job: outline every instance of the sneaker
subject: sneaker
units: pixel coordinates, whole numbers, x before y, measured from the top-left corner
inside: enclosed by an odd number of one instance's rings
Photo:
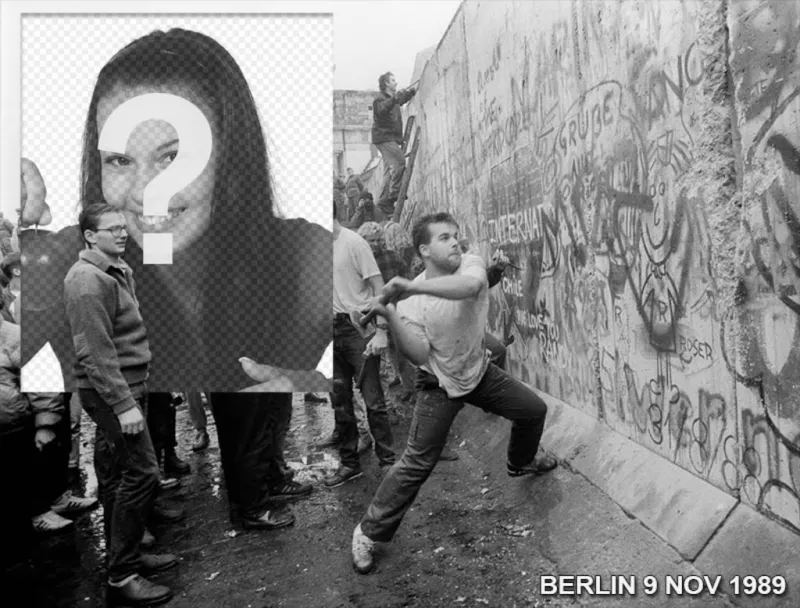
[[[354,530],[352,541],[352,559],[355,570],[361,574],[368,574],[374,567],[373,550],[374,552],[374,542],[363,534],[359,523]]]
[[[368,451],[372,448],[373,442],[370,436],[365,437],[359,437],[357,448],[357,453],[361,454]]]
[[[306,496],[312,493],[314,487],[310,484],[303,484],[290,480],[286,480],[280,484],[270,488],[269,493],[270,498],[276,499],[297,498]]]
[[[48,533],[61,531],[74,525],[74,521],[67,519],[52,511],[48,511],[32,518],[32,524],[37,533]]]
[[[243,527],[247,529],[253,529],[272,530],[287,527],[295,523],[295,517],[291,511],[285,508],[271,509],[266,511],[259,516],[254,518],[246,517],[242,518]]]
[[[65,491],[51,506],[51,510],[57,514],[64,516],[78,514],[94,508],[99,504],[96,498],[88,498],[74,496],[71,491]]]
[[[321,397],[314,393],[309,392],[304,394],[304,401],[314,403],[327,403],[327,398]]]
[[[122,580],[120,584],[109,580],[107,591],[108,603],[112,605],[119,604],[127,606],[151,606],[167,602],[172,598],[173,594],[169,588],[152,582],[137,573]]]
[[[206,430],[197,430],[195,433],[195,438],[191,448],[193,452],[198,452],[203,451],[207,449],[210,443],[210,439],[208,434]]]
[[[516,467],[507,462],[507,471],[509,476],[516,477],[527,475],[540,475],[546,473],[555,469],[558,465],[557,459],[546,454],[543,449],[540,451],[531,463],[522,467]]]
[[[347,482],[361,477],[364,474],[360,468],[352,468],[348,467],[341,465],[334,474],[326,478],[324,481],[325,486],[329,488],[335,488],[340,486]]]

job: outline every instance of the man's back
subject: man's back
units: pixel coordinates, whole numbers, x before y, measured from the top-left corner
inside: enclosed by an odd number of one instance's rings
[[[451,398],[461,396],[473,390],[487,369],[489,361],[484,344],[485,328],[489,308],[488,286],[486,282],[476,297],[460,300],[451,300],[427,295],[413,296],[398,303],[398,311],[402,317],[423,329],[431,348],[429,359],[422,369],[437,376],[441,385]],[[483,260],[477,256],[465,254],[455,275],[460,275],[468,268],[476,266],[486,268]],[[415,278],[414,282],[427,280],[424,272]]]
[[[372,291],[367,282],[371,276],[380,276],[380,271],[368,243],[361,236],[349,229],[341,227],[339,233],[335,236],[333,250],[333,263],[334,313],[348,313],[354,310],[364,308],[372,296]]]

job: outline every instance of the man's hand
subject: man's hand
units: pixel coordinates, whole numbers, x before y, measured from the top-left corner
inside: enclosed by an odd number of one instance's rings
[[[384,329],[378,329],[376,333],[366,346],[364,353],[364,357],[376,356],[382,354],[388,347],[388,332]]]
[[[408,297],[407,293],[412,282],[402,277],[395,277],[385,284],[381,292],[381,298],[387,302],[393,302]]]
[[[332,379],[326,379],[322,373],[316,370],[289,370],[258,363],[246,357],[241,357],[239,360],[243,369],[248,376],[259,384],[244,389],[240,392],[278,393],[309,392],[332,392]]]
[[[52,218],[49,207],[45,201],[47,193],[43,178],[34,162],[22,157],[21,164],[21,180],[20,221],[21,228],[33,225],[46,225],[52,222]]]
[[[496,266],[500,272],[504,271],[508,265],[508,261],[503,254],[501,250],[497,250],[492,256],[490,266]]]
[[[118,418],[121,425],[122,434],[135,435],[143,431],[145,427],[145,421],[142,413],[138,406],[136,406],[118,415]]]
[[[55,433],[51,429],[47,428],[40,428],[36,430],[35,437],[35,442],[36,448],[40,451],[42,451],[46,445],[50,444],[55,438]]]

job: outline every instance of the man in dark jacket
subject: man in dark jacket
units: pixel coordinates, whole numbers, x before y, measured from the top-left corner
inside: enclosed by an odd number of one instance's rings
[[[106,204],[96,204],[84,207],[79,219],[81,233],[87,245],[64,280],[66,311],[72,335],[76,358],[74,369],[82,406],[97,426],[94,461],[99,491],[103,503],[108,569],[108,599],[129,605],[150,605],[168,600],[172,595],[171,589],[153,583],[140,575],[162,571],[178,565],[173,555],[143,555],[138,548],[145,532],[145,518],[152,508],[159,482],[158,466],[151,438],[146,424],[147,390],[145,383],[148,377],[151,355],[147,334],[139,308],[132,271],[122,259],[127,240],[126,220],[120,211]]]
[[[403,126],[401,110],[401,106],[411,100],[417,91],[412,87],[397,92],[397,84],[394,76],[390,71],[379,77],[380,96],[373,101],[373,115],[372,142],[378,149],[382,155],[384,166],[384,175],[382,188],[378,203],[381,208],[391,208],[397,200],[405,167],[405,159],[402,152],[403,138]]]

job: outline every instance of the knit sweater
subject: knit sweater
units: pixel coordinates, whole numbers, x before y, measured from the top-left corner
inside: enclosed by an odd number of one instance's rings
[[[130,267],[123,261],[112,263],[100,253],[92,250],[83,250],[64,280],[64,291],[67,315],[72,335],[76,359],[74,369],[77,387],[95,389],[117,415],[134,407],[136,403],[130,389],[131,385],[142,383],[147,379],[151,355],[146,331],[135,294],[135,284]]]

